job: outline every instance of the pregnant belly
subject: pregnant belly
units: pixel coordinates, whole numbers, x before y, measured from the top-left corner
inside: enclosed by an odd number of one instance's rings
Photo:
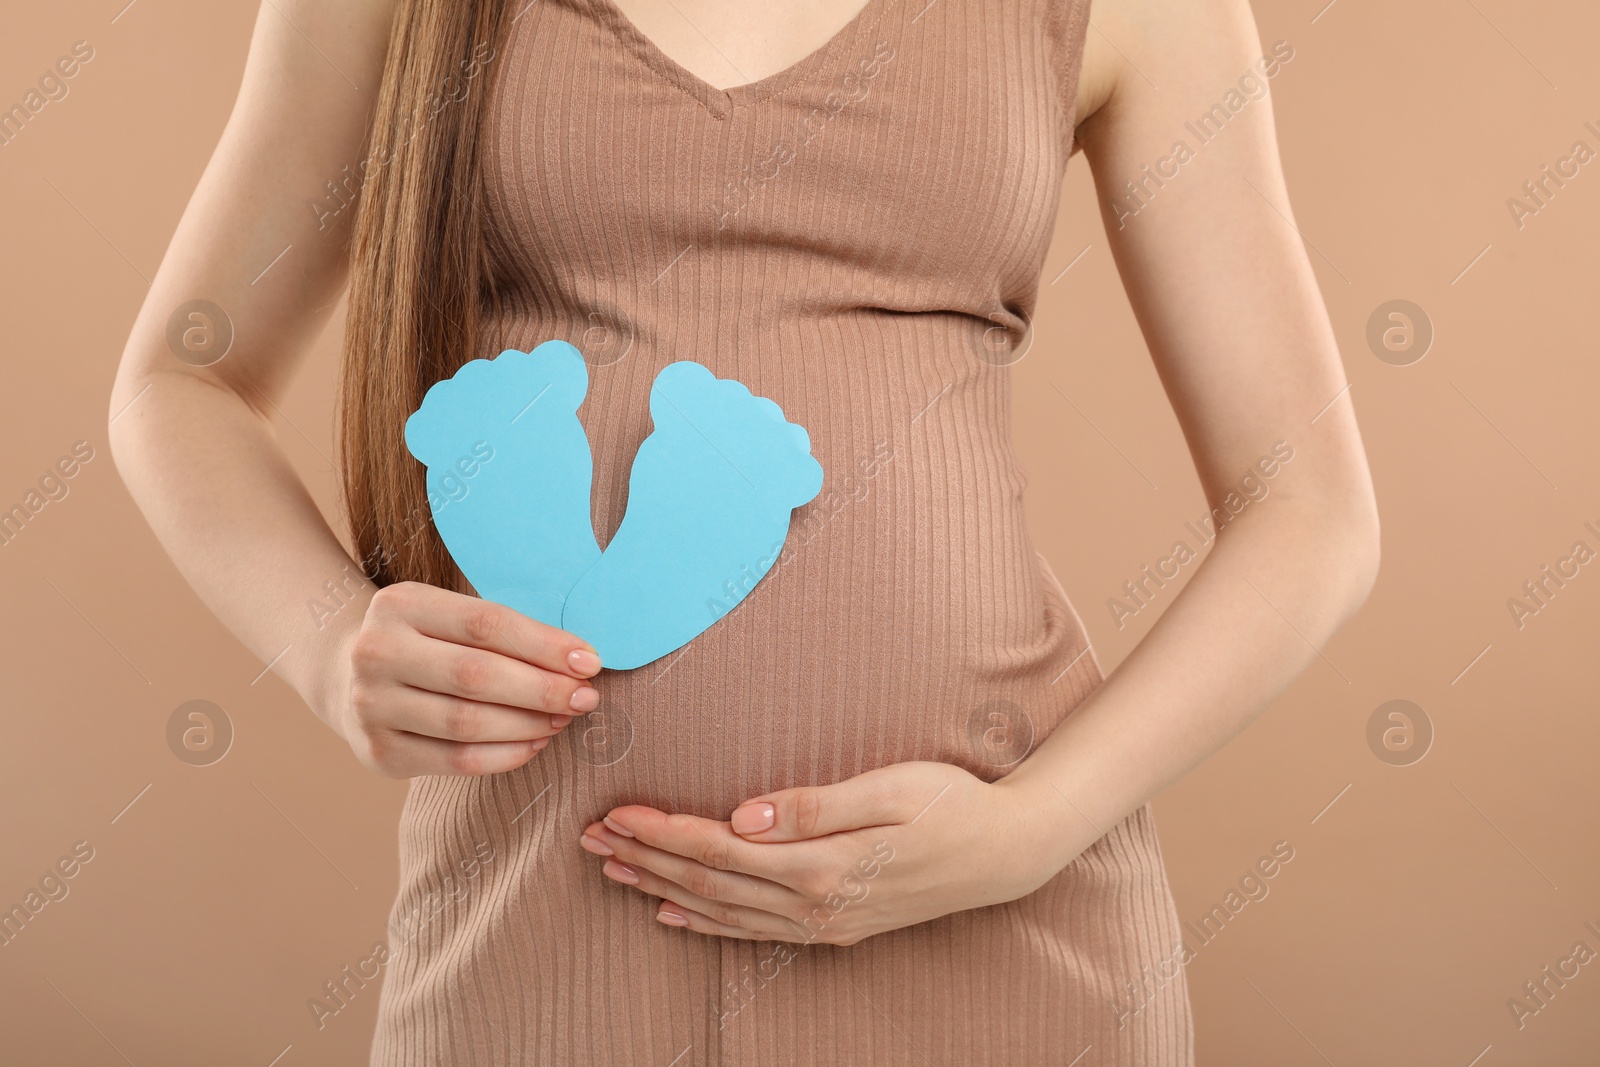
[[[872,768],[916,759],[953,763],[991,781],[1007,772],[1063,718],[1099,677],[1080,621],[1044,562],[1028,545],[1018,502],[1004,499],[944,510],[942,522],[919,521],[929,488],[895,485],[892,470],[823,518],[798,513],[784,554],[744,601],[680,651],[632,671],[602,673],[600,710],[572,724],[547,753],[594,770],[604,804],[639,803],[723,819],[743,799],[769,790],[842,780]],[[817,506],[832,508],[825,492]]]
[[[926,489],[884,482],[821,525],[737,607],[677,653],[634,670],[601,672],[599,710],[574,720],[553,743],[522,768],[504,775],[416,778],[400,820],[401,888],[394,915],[422,910],[462,878],[456,867],[479,848],[489,850],[505,891],[474,893],[463,906],[488,916],[509,908],[538,930],[567,923],[569,909],[597,907],[607,884],[577,841],[584,828],[618,805],[637,804],[724,821],[742,800],[780,788],[834,783],[877,767],[920,759],[952,764],[990,781],[1009,773],[1101,680],[1080,621],[1044,562],[1022,536],[1020,510],[953,509],[937,524],[921,522],[907,501],[928,500]]]

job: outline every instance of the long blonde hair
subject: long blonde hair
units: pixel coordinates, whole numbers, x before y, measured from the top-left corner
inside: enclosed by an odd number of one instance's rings
[[[431,522],[422,467],[404,447],[403,424],[431,384],[449,376],[480,352],[483,308],[497,310],[496,257],[484,229],[478,138],[503,29],[506,0],[399,0],[365,157],[352,238],[348,308],[337,410],[337,449],[344,511],[361,568],[378,586],[409,579],[454,588],[461,577]]]

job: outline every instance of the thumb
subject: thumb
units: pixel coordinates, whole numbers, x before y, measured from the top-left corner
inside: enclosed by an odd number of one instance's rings
[[[873,771],[835,784],[816,787],[800,787],[772,792],[743,802],[733,812],[730,821],[734,832],[747,839],[764,842],[798,841],[875,826],[896,824],[908,817],[902,810],[905,806],[899,790],[893,789],[889,778]]]

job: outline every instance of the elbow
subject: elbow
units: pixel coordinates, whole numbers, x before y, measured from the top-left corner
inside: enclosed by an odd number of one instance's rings
[[[108,448],[113,464],[125,482],[164,442],[182,429],[180,420],[160,417],[164,404],[170,403],[172,389],[183,385],[194,377],[158,369],[138,366],[126,358],[116,375],[107,404],[105,429]]]
[[[151,384],[148,380],[139,379],[120,371],[109,395],[105,426],[106,440],[114,465],[121,471],[126,461],[129,449],[129,434],[139,421],[128,414]]]
[[[140,416],[140,407],[149,400],[148,394],[155,385],[155,374],[135,372],[125,361],[117,374],[108,399],[105,428],[107,445],[114,467],[126,478],[128,465],[137,453],[142,432],[148,424]]]
[[[1339,535],[1336,550],[1340,565],[1333,569],[1338,576],[1339,591],[1345,619],[1353,616],[1364,604],[1375,587],[1381,564],[1381,529],[1376,501],[1369,486],[1365,491],[1352,494],[1339,508]]]

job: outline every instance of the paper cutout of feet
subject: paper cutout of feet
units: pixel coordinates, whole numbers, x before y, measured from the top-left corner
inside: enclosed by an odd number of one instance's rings
[[[587,438],[576,412],[588,390],[587,368],[577,348],[555,339],[526,352],[509,349],[493,360],[472,359],[451,378],[434,384],[404,427],[408,451],[428,467],[427,492],[435,524],[454,561],[481,596],[552,626],[560,627],[567,592],[602,555],[590,523],[592,460]]]
[[[631,468],[626,514],[603,556],[571,589],[564,614],[564,627],[595,644],[604,664],[625,669],[642,665],[682,647],[739,603],[772,566],[786,540],[792,509],[811,501],[821,489],[822,469],[810,453],[809,436],[803,427],[786,421],[780,407],[733,380],[717,379],[699,362],[681,361],[666,366],[655,379],[649,400],[654,430],[642,444]]]
[[[654,430],[642,444],[631,469],[627,510],[616,535],[600,554],[589,521],[592,460],[575,413],[587,389],[586,367],[573,346],[552,340],[525,354],[510,349],[493,361],[474,360],[448,381],[436,383],[407,425],[407,448],[429,467],[430,505],[447,548],[481,595],[573,633],[593,644],[607,669],[633,669],[676,651],[738,605],[771,569],[787,536],[792,510],[816,498],[824,477],[803,427],[787,421],[778,405],[690,360],[670,364],[657,375],[649,398]],[[479,469],[497,476],[451,498],[445,479],[465,471],[456,458],[500,433],[507,445]],[[522,408],[539,389],[549,390],[530,407]]]

